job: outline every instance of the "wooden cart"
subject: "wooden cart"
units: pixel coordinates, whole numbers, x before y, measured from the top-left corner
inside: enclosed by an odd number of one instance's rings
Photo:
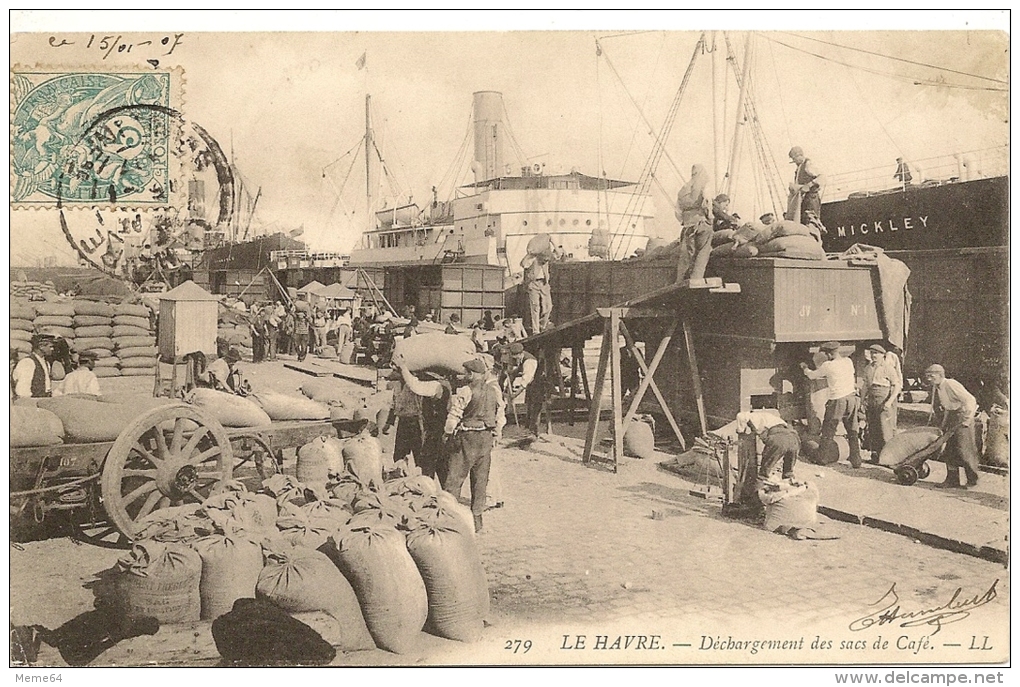
[[[282,422],[263,427],[226,429],[207,412],[185,403],[172,403],[146,411],[129,424],[113,442],[66,444],[42,447],[12,448],[10,462],[11,517],[28,516],[40,523],[56,511],[67,514],[78,538],[103,546],[125,546],[139,531],[138,521],[159,510],[204,501],[218,484],[231,479],[242,481],[252,491],[265,479],[281,471],[283,450],[299,447],[319,436],[350,436],[356,432],[352,421],[302,421]]]

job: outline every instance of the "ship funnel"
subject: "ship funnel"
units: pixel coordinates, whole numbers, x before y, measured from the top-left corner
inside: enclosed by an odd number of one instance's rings
[[[504,169],[503,156],[503,139],[505,123],[503,117],[504,109],[502,93],[493,91],[481,91],[473,93],[474,149],[474,162],[472,166],[476,182],[495,178],[501,175]]]

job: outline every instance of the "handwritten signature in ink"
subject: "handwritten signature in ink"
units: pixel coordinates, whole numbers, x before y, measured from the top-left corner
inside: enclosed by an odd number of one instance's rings
[[[894,582],[881,598],[873,604],[877,609],[853,621],[849,626],[850,631],[861,631],[872,627],[899,622],[899,627],[907,628],[929,626],[935,627],[933,635],[938,633],[944,625],[958,622],[967,618],[972,610],[987,604],[997,598],[997,585],[1000,580],[996,579],[984,593],[970,597],[964,596],[962,586],[956,589],[949,600],[938,606],[916,610],[903,611]]]

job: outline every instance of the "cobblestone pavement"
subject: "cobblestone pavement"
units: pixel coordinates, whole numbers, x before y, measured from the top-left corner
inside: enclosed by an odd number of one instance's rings
[[[337,656],[337,665],[413,664],[774,663],[981,663],[1008,660],[1009,571],[1000,564],[925,546],[902,536],[831,520],[827,525],[838,541],[796,541],[720,515],[720,504],[690,495],[692,484],[659,468],[654,460],[624,459],[618,473],[580,464],[580,441],[552,436],[525,449],[499,449],[493,453],[506,505],[487,512],[479,542],[490,585],[492,610],[482,641],[468,646],[423,635],[420,650],[404,657],[377,651]],[[113,563],[120,553],[58,540],[29,543],[11,554],[11,620],[16,623],[39,623],[52,627],[91,607],[90,576]],[[174,664],[215,665],[215,653],[207,626],[186,634],[167,628],[154,637],[125,641],[101,657],[104,664],[145,664],[148,641],[181,647]],[[277,366],[260,365],[260,376],[271,389],[293,390],[305,377]],[[850,624],[888,606],[892,587],[899,600],[899,617],[853,632]],[[620,642],[620,650],[609,649],[618,635],[659,635]],[[755,640],[788,641],[785,647],[739,644]],[[908,613],[916,620],[942,619],[910,628]],[[832,642],[828,649],[811,648],[817,642]]]

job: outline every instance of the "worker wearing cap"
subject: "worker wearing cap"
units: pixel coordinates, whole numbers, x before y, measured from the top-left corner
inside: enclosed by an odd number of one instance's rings
[[[250,383],[244,376],[236,364],[242,359],[237,348],[231,347],[223,358],[219,358],[210,364],[203,375],[209,387],[221,391],[243,396],[249,395],[252,391]]]
[[[852,360],[840,354],[840,343],[832,341],[821,344],[820,349],[827,359],[814,371],[801,361],[800,366],[809,379],[825,379],[828,386],[828,395],[821,433],[821,443],[823,447],[833,441],[837,427],[841,421],[845,427],[850,450],[849,462],[855,469],[862,464],[858,431],[858,417],[859,403],[855,370]]]
[[[748,433],[757,435],[764,443],[758,475],[759,479],[767,480],[777,464],[782,461],[782,479],[794,478],[793,470],[799,457],[800,449],[800,439],[796,430],[792,428],[777,414],[763,410],[737,413],[735,430],[739,433]]]
[[[978,461],[974,425],[974,420],[977,409],[977,401],[958,380],[946,378],[944,366],[933,364],[926,369],[925,376],[926,382],[932,387],[932,405],[934,421],[946,432],[955,432],[948,442],[943,455],[947,468],[947,476],[944,482],[936,486],[944,488],[964,488],[976,485],[978,480]],[[962,466],[967,478],[966,486],[961,484],[959,472]]]
[[[30,355],[20,360],[11,374],[11,386],[15,399],[50,397],[52,393],[52,382],[50,372],[50,363],[53,357],[57,337],[51,334],[37,333],[32,336],[30,341],[32,348]]]
[[[713,206],[712,210],[713,220],[713,231],[719,231],[738,228],[739,224],[739,218],[728,212],[730,203],[730,199],[728,195],[724,194],[718,194],[713,200]]]
[[[62,395],[83,394],[98,396],[102,395],[99,381],[93,370],[94,370],[97,357],[93,351],[85,351],[78,354],[78,367],[68,374],[63,381]]]
[[[467,371],[467,384],[459,388],[452,398],[444,430],[447,445],[449,449],[447,474],[443,480],[443,488],[451,494],[459,495],[465,479],[470,475],[471,493],[471,506],[476,532],[482,529],[482,514],[485,509],[486,493],[494,435],[506,420],[499,416],[504,415],[499,390],[488,381],[485,363],[479,359],[473,359],[464,364]]]
[[[549,253],[534,255],[529,253],[522,260],[521,265],[524,270],[523,281],[527,294],[529,307],[528,330],[529,335],[535,335],[549,328],[551,316],[552,304],[549,268],[551,257]]]
[[[865,436],[866,448],[872,452],[872,462],[877,463],[879,455],[885,445],[896,434],[896,402],[903,386],[903,380],[898,367],[889,356],[883,346],[874,343],[864,352],[867,363],[861,371],[861,387],[866,419]]]
[[[789,156],[792,162],[797,165],[793,182],[789,185],[790,201],[788,205],[787,219],[799,222],[804,225],[816,224],[821,226],[821,202],[820,198],[821,184],[821,173],[813,163],[808,159],[800,146],[794,146],[789,152]],[[795,209],[799,204],[799,214]]]
[[[502,348],[497,362],[499,366],[498,379],[499,387],[503,389],[507,403],[511,403],[524,391],[527,411],[529,431],[538,436],[538,418],[543,400],[541,391],[537,385],[533,386],[538,366],[537,358],[525,350],[521,342],[512,342]]]

